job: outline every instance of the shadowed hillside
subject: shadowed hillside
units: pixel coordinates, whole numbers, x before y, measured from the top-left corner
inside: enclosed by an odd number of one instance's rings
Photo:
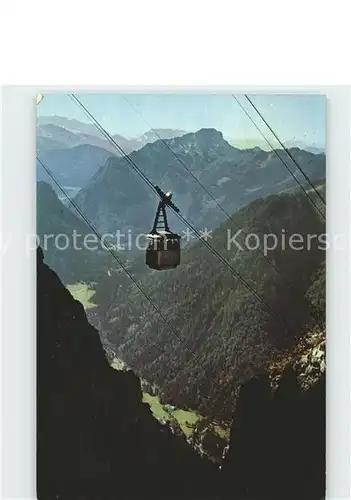
[[[293,348],[298,339],[317,325],[323,327],[325,311],[325,253],[323,247],[318,245],[317,238],[312,238],[310,249],[306,247],[299,251],[281,243],[267,253],[267,259],[257,250],[251,250],[245,246],[245,234],[241,233],[237,240],[243,247],[239,252],[234,243],[228,248],[228,230],[232,236],[238,229],[230,220],[212,233],[209,242],[246,281],[251,290],[241,281],[200,242],[185,250],[182,255],[182,263],[175,271],[151,272],[146,269],[143,255],[132,263],[133,274],[178,333],[181,340],[173,333],[126,276],[120,271],[100,279],[94,299],[101,309],[105,330],[109,339],[119,350],[121,357],[144,378],[160,387],[165,402],[178,406],[192,408],[208,414],[207,396],[211,398],[211,411],[213,415],[225,419],[230,418],[235,388],[268,364],[280,350]],[[253,202],[233,215],[233,219],[247,234],[252,233],[258,236],[262,243],[265,234],[285,235],[286,241],[293,234],[301,235],[306,246],[308,235],[319,235],[325,232],[324,222],[311,206],[309,200],[299,192],[271,196]]]

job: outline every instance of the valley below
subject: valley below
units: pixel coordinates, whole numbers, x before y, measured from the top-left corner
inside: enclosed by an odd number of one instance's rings
[[[183,433],[190,445],[192,445],[196,451],[207,456],[216,462],[220,462],[225,446],[229,443],[230,422],[223,423],[209,420],[197,412],[176,407],[163,400],[162,391],[157,386],[150,384],[147,380],[141,379],[141,385],[143,392],[143,402],[149,405],[152,412],[155,418],[164,425],[170,426],[173,430],[179,434]],[[78,300],[83,306],[92,324],[97,323],[96,312],[93,318],[89,316],[90,311],[99,307],[93,302],[95,291],[88,284],[82,283],[76,283],[67,287],[74,299]],[[121,371],[130,369],[121,358],[115,356],[114,350],[108,347],[106,353],[111,367],[116,370]],[[206,443],[211,443],[210,447],[206,449]]]

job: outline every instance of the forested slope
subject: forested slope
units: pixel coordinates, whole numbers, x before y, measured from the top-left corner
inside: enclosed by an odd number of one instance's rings
[[[224,416],[230,415],[235,389],[239,383],[250,377],[269,362],[279,350],[295,345],[298,338],[317,325],[322,328],[324,320],[324,267],[325,255],[323,243],[324,222],[304,194],[292,193],[271,196],[253,202],[233,216],[233,221],[247,233],[256,234],[261,244],[260,251],[247,249],[244,232],[237,239],[244,249],[239,251],[235,243],[228,245],[228,233],[232,237],[237,231],[236,225],[229,221],[216,230],[208,241],[232,266],[232,270],[222,263],[200,241],[183,253],[181,266],[174,271],[154,272],[145,270],[144,257],[133,263],[133,272],[145,291],[177,331],[176,337],[129,278],[120,271],[100,281],[95,298],[106,317],[105,325],[110,339],[118,348],[124,359],[147,380],[160,386],[167,401]],[[279,240],[277,247],[264,253],[263,243],[265,235],[275,234]],[[292,249],[288,242],[295,233],[301,235],[298,243]],[[233,275],[233,270],[245,279],[246,285]],[[249,248],[254,246],[255,237],[250,237]],[[211,396],[211,409],[207,403],[206,396]]]

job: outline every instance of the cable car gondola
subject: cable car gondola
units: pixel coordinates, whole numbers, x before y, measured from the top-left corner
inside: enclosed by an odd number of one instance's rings
[[[146,236],[149,242],[146,252],[146,265],[153,269],[160,270],[175,269],[180,263],[180,241],[181,237],[177,234],[172,232],[169,228],[167,219],[166,206],[171,206],[177,213],[179,210],[171,201],[172,195],[169,191],[166,195],[158,186],[154,186],[161,198],[156,213],[152,231]]]

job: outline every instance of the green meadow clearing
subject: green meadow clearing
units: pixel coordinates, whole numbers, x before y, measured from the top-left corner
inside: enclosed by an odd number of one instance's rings
[[[88,284],[81,283],[75,283],[77,284],[67,285],[67,288],[75,299],[81,302],[85,309],[85,310],[89,310],[98,306],[93,302],[91,300],[95,293],[95,291],[90,289]]]
[[[149,405],[154,417],[161,421],[167,421],[175,419],[186,436],[186,437],[190,437],[193,431],[192,425],[193,425],[203,418],[200,414],[194,411],[180,409],[160,402],[159,396],[150,394],[146,392],[143,392],[143,401]],[[110,365],[117,370],[123,370],[127,368],[124,362],[118,358],[114,358]],[[216,432],[222,437],[227,439],[229,435],[229,430],[217,424],[215,427]]]

